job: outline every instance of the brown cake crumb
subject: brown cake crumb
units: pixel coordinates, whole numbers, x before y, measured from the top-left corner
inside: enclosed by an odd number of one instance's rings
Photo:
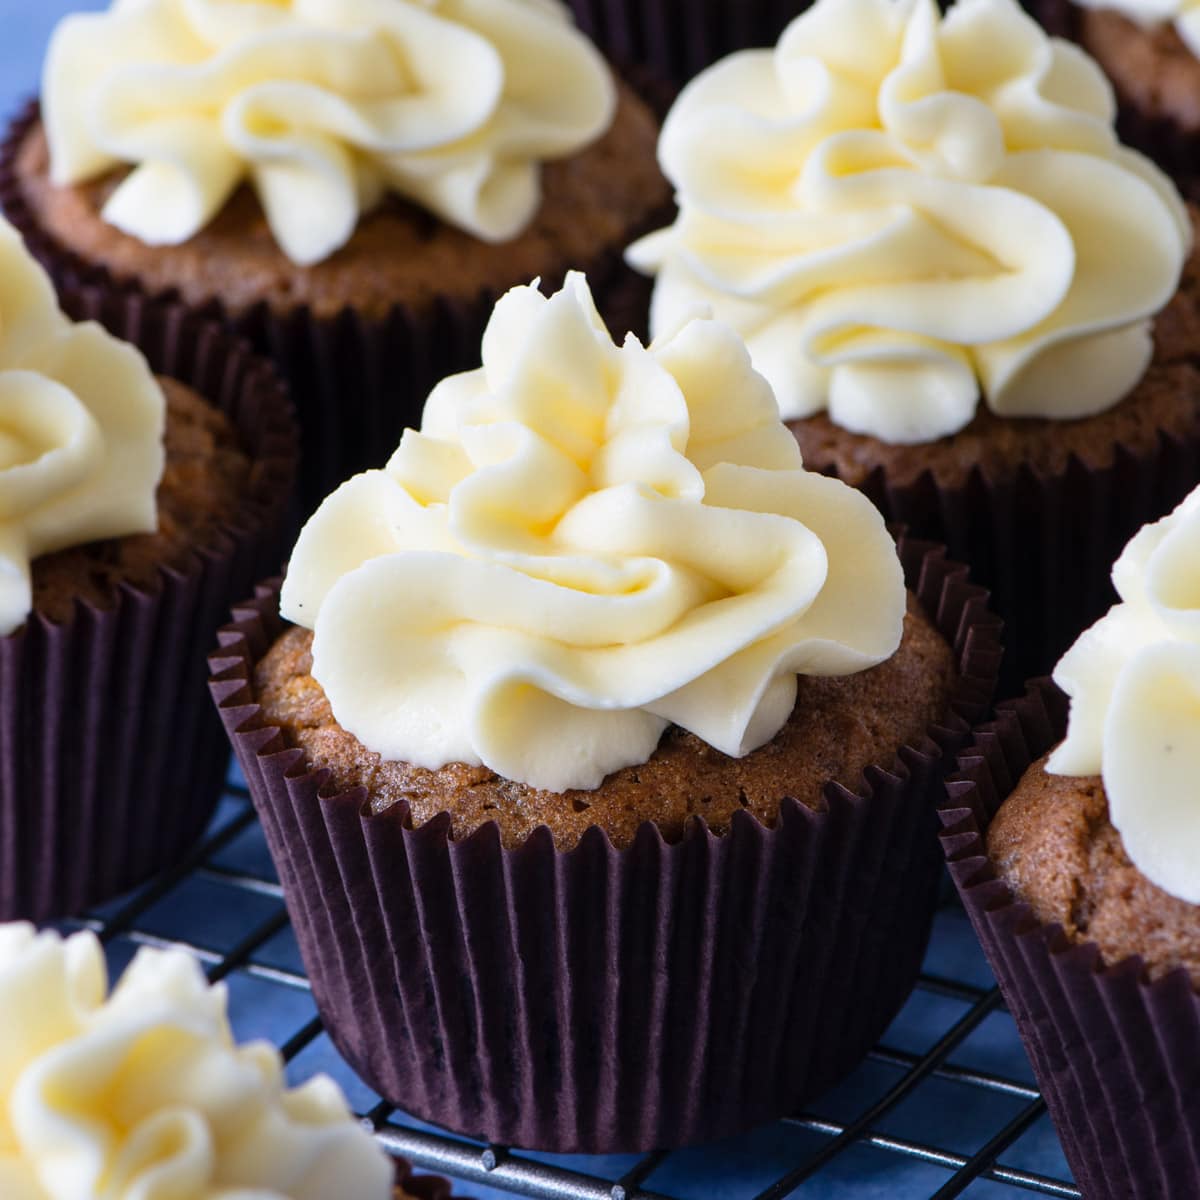
[[[975,466],[992,480],[1011,479],[1023,464],[1046,476],[1063,472],[1072,454],[1093,470],[1110,466],[1120,445],[1141,458],[1155,449],[1161,431],[1186,440],[1200,435],[1200,372],[1195,365],[1200,355],[1200,247],[1196,247],[1186,263],[1178,292],[1155,321],[1155,355],[1151,366],[1136,388],[1113,408],[1091,417],[1067,421],[996,416],[981,398],[973,422],[956,434],[927,443],[899,446],[836,426],[825,413],[789,422],[808,469],[834,474],[852,486],[861,486],[876,467],[882,467],[891,485],[908,486],[929,469],[939,487],[963,487]]]
[[[891,659],[868,671],[839,678],[800,677],[797,701],[790,721],[771,742],[742,759],[732,759],[678,728],[669,729],[649,763],[616,771],[596,791],[545,792],[501,778],[486,768],[452,764],[436,771],[383,760],[337,724],[322,689],[310,673],[312,633],[299,627],[288,630],[257,665],[254,682],[264,724],[281,728],[288,744],[303,749],[311,768],[329,768],[334,790],[364,786],[377,813],[406,800],[416,827],[449,810],[455,837],[461,839],[491,819],[499,824],[504,845],[518,847],[538,825],[548,825],[560,850],[571,850],[590,826],[600,826],[618,848],[628,847],[643,822],[652,820],[668,840],[678,840],[690,818],[699,816],[717,833],[727,832],[734,813],[745,808],[769,827],[777,818],[782,797],[791,796],[812,809],[821,807],[823,789],[831,779],[853,789],[869,765],[891,766],[901,745],[919,742],[946,713],[956,677],[952,652],[910,595],[901,647]]]
[[[1101,778],[1075,778],[1046,774],[1044,757],[1028,769],[1013,795],[1002,806],[988,831],[987,852],[997,872],[1043,923],[1059,923],[1073,943],[1096,942],[1109,966],[1139,954],[1154,979],[1182,966],[1200,989],[1200,906],[1189,904],[1159,889],[1133,865],[1111,820]]]
[[[605,255],[621,253],[633,235],[670,204],[671,191],[656,162],[658,123],[651,108],[622,83],[615,121],[603,138],[573,157],[543,167],[543,206],[530,227],[513,241],[489,244],[394,197],[364,217],[349,243],[326,260],[308,268],[295,266],[276,245],[253,190],[243,187],[210,224],[181,246],[149,247],[106,223],[99,213],[126,171],[75,187],[55,187],[48,178],[49,154],[42,125],[35,125],[19,151],[16,168],[25,200],[44,231],[90,264],[102,265],[120,280],[134,280],[151,293],[176,289],[184,301],[199,308],[216,298],[235,316],[266,300],[278,312],[308,306],[319,317],[333,316],[348,307],[373,320],[384,317],[396,303],[423,310],[442,297],[472,302],[480,292],[528,283],[539,275],[552,279]]]
[[[1152,28],[1144,27],[1113,10],[1080,9],[1077,14],[1079,39],[1084,47],[1100,64],[1113,83],[1122,101],[1146,116],[1169,119],[1189,134],[1200,130],[1200,62],[1182,39],[1170,20]]]
[[[209,544],[217,532],[236,512],[249,483],[250,464],[227,417],[192,390],[172,379],[159,379],[168,401],[165,438],[166,464],[157,494],[159,525],[157,533],[133,535],[69,548],[35,559],[32,572],[34,611],[58,623],[70,617],[77,599],[100,607],[112,606],[122,582],[146,589],[154,584],[162,567],[182,567],[196,550]]]

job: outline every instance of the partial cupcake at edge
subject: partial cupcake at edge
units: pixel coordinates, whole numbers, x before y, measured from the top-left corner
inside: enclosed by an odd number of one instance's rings
[[[1191,214],[1162,170],[1117,140],[1112,89],[1099,67],[1072,44],[1050,37],[1012,0],[963,0],[942,15],[932,0],[821,0],[789,27],[776,47],[729,57],[687,86],[664,125],[659,159],[677,191],[679,219],[630,248],[629,261],[656,278],[650,329],[658,336],[702,304],[745,336],[757,369],[770,380],[810,469],[831,473],[866,491],[888,517],[945,543],[990,587],[1008,628],[1005,691],[1050,668],[1076,635],[1110,604],[1109,565],[1138,526],[1171,510],[1200,477],[1200,329]]]
[[[1118,126],[1124,138],[1156,159],[1176,180],[1189,197],[1200,195],[1200,8],[1191,0],[1031,0],[1028,7],[1051,32],[1074,40],[1102,66],[1114,86],[1119,106]]]
[[[370,455],[396,442],[437,378],[469,365],[495,297],[534,276],[561,282],[567,268],[588,270],[600,302],[624,325],[640,284],[620,263],[624,244],[669,212],[670,193],[653,157],[658,124],[649,105],[615,75],[557,0],[369,1],[358,4],[231,5],[210,0],[149,0],[66,18],[57,29],[45,62],[40,109],[13,124],[0,167],[5,208],[60,282],[81,279],[179,297],[191,307],[215,313],[277,358],[290,381],[304,434],[306,512],[347,474],[381,463]]]
[[[0,1007],[5,1015],[4,1063],[0,1075],[0,1187],[5,1200],[77,1200],[94,1197],[189,1200],[238,1196],[275,1200],[447,1200],[445,1180],[412,1177],[407,1165],[393,1162],[352,1115],[341,1089],[327,1076],[315,1076],[299,1087],[288,1088],[280,1052],[266,1042],[235,1043],[225,984],[209,985],[197,961],[180,949],[141,949],[110,991],[103,947],[92,932],[66,936],[20,924],[0,925]]]
[[[1200,1100],[1194,1071],[1200,1044],[1200,818],[1196,782],[1200,774],[1200,489],[1174,513],[1138,533],[1116,564],[1112,575],[1121,600],[1070,648],[1050,680],[1036,681],[960,759],[962,775],[951,787],[943,839],[955,878],[1021,1031],[1076,1178],[1086,1196],[1102,1199],[1194,1195],[1200,1188]]]
[[[984,595],[936,546],[890,537],[876,509],[854,489],[805,469],[770,390],[730,328],[698,319],[651,346],[613,342],[580,275],[554,296],[517,288],[499,302],[482,342],[482,368],[441,382],[385,469],[353,477],[326,500],[299,537],[283,588],[267,585],[222,634],[211,687],[260,812],[325,1024],[340,1050],[376,1089],[425,1119],[504,1144],[563,1150],[639,1150],[708,1140],[789,1112],[854,1067],[905,1000],[915,980],[935,907],[940,859],[932,818],[945,765],[990,704],[1000,648]]]
[[[294,419],[276,371],[218,330],[171,306],[114,301],[92,291],[62,297],[77,321],[61,310],[49,280],[10,227],[0,219],[0,702],[0,918],[48,918],[74,913],[126,890],[179,859],[201,833],[218,800],[224,776],[223,740],[203,697],[205,649],[232,600],[279,558],[297,451]]]

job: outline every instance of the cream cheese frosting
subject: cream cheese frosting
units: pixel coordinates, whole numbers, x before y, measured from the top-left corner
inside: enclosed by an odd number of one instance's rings
[[[1160,888],[1189,903],[1200,904],[1200,660],[1200,488],[1171,515],[1136,534],[1114,567],[1113,577],[1121,602],[1082,636],[1060,662],[1053,678],[1071,698],[1068,735],[1046,764],[1049,773],[1072,776],[1102,776],[1112,820],[1134,865]]]
[[[8,1200],[256,1200],[390,1200],[395,1175],[385,1155],[352,1116],[338,1087],[324,1076],[289,1091],[278,1051],[263,1042],[237,1047],[229,1025],[225,986],[209,986],[195,961],[182,951],[141,950],[108,997],[105,960],[99,941],[90,932],[64,938],[26,925],[0,925],[0,1193]]]
[[[1152,28],[1171,23],[1193,55],[1200,58],[1200,0],[1075,0],[1083,7],[1116,11],[1146,28]]]
[[[656,337],[702,304],[745,336],[757,367],[773,385],[785,419],[826,411],[843,428],[894,443],[925,443],[956,432],[972,421],[980,396],[1000,416],[1072,419],[1101,411],[1121,400],[1139,380],[1152,356],[1151,319],[1175,292],[1192,235],[1184,206],[1170,182],[1151,162],[1116,141],[1114,94],[1099,68],[1075,46],[1050,38],[1011,0],[960,0],[943,18],[933,0],[820,0],[791,24],[775,49],[737,53],[704,72],[684,90],[663,127],[659,160],[677,190],[681,212],[675,224],[631,246],[630,263],[657,276],[651,317]]]
[[[340,724],[385,759],[436,769],[454,761],[486,766],[504,777],[550,791],[596,788],[611,771],[647,761],[668,725],[682,726],[727,755],[743,756],[771,739],[793,711],[797,674],[836,675],[860,671],[889,657],[899,644],[906,599],[902,571],[881,517],[861,493],[803,469],[797,444],[781,421],[769,385],[753,371],[742,341],[723,324],[697,319],[646,349],[632,335],[618,348],[598,315],[584,278],[572,274],[563,290],[547,300],[535,287],[516,288],[499,302],[483,339],[483,368],[442,381],[429,398],[420,432],[409,430],[386,468],[357,476],[329,497],[303,530],[292,556],[280,607],[285,618],[314,630],[313,669]]]
[[[53,35],[44,70],[42,104],[55,184],[84,182],[127,163],[133,168],[108,199],[103,215],[111,224],[151,245],[183,243],[208,224],[242,182],[253,184],[279,247],[298,266],[318,263],[349,241],[361,216],[391,191],[487,242],[511,240],[529,224],[541,204],[540,164],[583,149],[612,123],[616,92],[610,71],[558,0],[114,0],[107,12],[69,15]]]
[[[0,219],[0,637],[22,626],[32,609],[31,563],[37,556],[92,541],[156,530],[156,490],[164,468],[165,397],[138,350],[112,337],[95,323],[73,323],[60,311],[52,285],[11,226]]]

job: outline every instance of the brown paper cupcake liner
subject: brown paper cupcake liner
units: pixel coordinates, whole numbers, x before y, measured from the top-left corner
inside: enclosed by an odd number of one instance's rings
[[[394,451],[405,428],[419,426],[425,401],[435,384],[448,375],[478,367],[481,339],[497,299],[508,287],[531,282],[523,277],[459,300],[445,298],[420,308],[396,303],[385,316],[372,318],[347,308],[333,317],[319,316],[306,306],[278,312],[265,302],[234,313],[216,299],[196,311],[248,339],[259,352],[275,360],[288,382],[301,430],[302,469],[299,481],[300,516],[307,517],[339,484],[360,471],[383,466]],[[12,124],[0,145],[0,206],[60,288],[85,285],[125,294],[138,294],[137,282],[114,278],[104,267],[86,262],[45,232],[28,204],[15,171],[20,145],[41,115],[37,102],[30,102]],[[624,266],[623,246],[605,251],[590,262],[565,262],[542,278],[543,289],[557,289],[570,268],[587,272],[598,307],[614,331],[646,334],[651,282]],[[674,210],[658,212],[630,233],[630,240],[670,222]],[[175,300],[173,292],[154,299]]]
[[[291,409],[276,370],[214,326],[195,320],[181,309],[140,299],[86,291],[63,294],[63,306],[73,317],[97,319],[119,337],[139,345],[156,371],[190,385],[229,416],[254,464],[246,498],[235,520],[180,569],[164,569],[151,590],[124,585],[110,608],[77,602],[71,617],[59,624],[33,614],[21,629],[0,640],[0,920],[45,919],[73,914],[128,889],[177,860],[202,833],[220,796],[229,748],[205,695],[205,651],[232,601],[281,561],[280,536],[295,469],[296,437]]]
[[[690,0],[685,7],[674,0],[570,0],[580,28],[603,49],[611,60],[622,65],[647,65],[659,75],[681,86],[718,59],[741,49],[773,47],[790,21],[809,5],[807,0]]]
[[[777,827],[768,829],[742,811],[722,837],[697,821],[672,845],[648,822],[623,852],[593,828],[571,852],[560,853],[542,826],[517,850],[504,850],[494,822],[461,841],[451,840],[448,813],[414,830],[406,805],[372,816],[362,788],[338,795],[262,717],[251,684],[254,665],[282,630],[276,581],[237,611],[212,660],[212,691],[261,815],[315,995],[330,1035],[351,1064],[390,1102],[431,1122],[498,1143],[562,1151],[614,1152],[678,1146],[729,1134],[785,1114],[839,1079],[863,1057],[912,991],[930,929],[940,874],[935,809],[945,769],[969,736],[965,724],[989,709],[999,658],[998,624],[986,610],[986,596],[939,548],[904,539],[900,551],[910,583],[954,649],[960,674],[945,721],[890,763],[868,769],[857,791],[828,785],[820,812],[783,798]]]
[[[961,485],[941,485],[929,470],[910,483],[895,484],[879,466],[859,485],[890,521],[907,527],[913,535],[944,543],[950,556],[970,566],[972,577],[991,592],[992,608],[1005,622],[1005,657],[1000,680],[1000,696],[1017,695],[1026,679],[1048,674],[1081,632],[1100,618],[1117,599],[1111,583],[1112,564],[1140,527],[1171,512],[1200,481],[1200,434],[1185,441],[1161,432],[1152,454],[1139,458],[1123,446],[1116,447],[1111,465],[1093,469],[1073,455],[1060,474],[1043,474],[1023,465],[1010,480],[992,480],[976,466]]]
[[[1043,925],[996,874],[986,854],[985,829],[1028,767],[1062,738],[1066,727],[1066,699],[1047,679],[1033,683],[1024,697],[1003,706],[997,721],[979,730],[972,747],[959,756],[959,773],[948,785],[950,799],[943,805],[943,845],[953,878],[1022,1036],[1078,1185],[1089,1200],[1148,1200],[1200,1196],[1200,998],[1183,969],[1150,984],[1139,958],[1105,966],[1095,943],[1072,944],[1059,926]]]

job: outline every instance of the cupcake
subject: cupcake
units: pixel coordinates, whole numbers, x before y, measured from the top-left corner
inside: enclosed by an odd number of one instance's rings
[[[656,277],[650,326],[658,336],[702,304],[745,336],[755,365],[771,382],[809,468],[836,475],[868,493],[888,518],[945,543],[990,587],[1008,627],[1007,685],[1047,671],[1075,634],[1109,604],[1108,567],[1138,526],[1169,511],[1200,477],[1197,281],[1189,216],[1171,183],[1149,161],[1120,145],[1112,129],[1112,95],[1101,71],[1072,46],[1049,39],[1013,0],[962,0],[943,17],[931,0],[822,0],[791,25],[775,49],[735,56],[704,73],[684,91],[664,126],[659,157],[678,190],[680,218],[630,249],[630,261]]]
[[[939,858],[932,822],[943,762],[990,700],[999,648],[981,593],[935,548],[905,539],[898,550],[869,501],[841,483],[806,471],[767,386],[731,329],[698,319],[656,345],[614,344],[580,275],[553,297],[520,287],[499,301],[482,343],[483,368],[442,381],[386,468],[354,477],[327,499],[298,538],[284,585],[269,584],[236,613],[213,659],[213,693],[259,810],[327,1030],[376,1091],[427,1120],[502,1144],[566,1151],[632,1151],[708,1140],[787,1113],[855,1066],[904,1001],[916,977],[936,900]]]
[[[65,298],[74,315],[99,318],[77,323],[60,310],[49,280],[9,226],[0,223],[0,917],[46,918],[74,912],[133,886],[179,858],[200,835],[219,798],[225,761],[221,731],[203,699],[205,649],[232,599],[281,557],[281,533],[295,466],[295,430],[277,373],[218,331],[167,307],[82,293]]]
[[[1156,159],[1191,197],[1200,196],[1200,7],[1188,0],[1037,0],[1029,7],[1052,32],[1075,40],[1098,62],[1113,83],[1119,105],[1118,127],[1123,137]]]
[[[961,762],[966,777],[947,806],[945,843],[956,880],[1028,1048],[1077,1181],[1088,1198],[1188,1196],[1200,1193],[1200,1098],[1194,1072],[1200,1045],[1200,815],[1195,784],[1200,770],[1200,604],[1196,568],[1200,558],[1200,489],[1174,513],[1139,533],[1116,564],[1113,578],[1122,601],[1080,638],[1059,664],[1054,679],[1069,699],[1069,721],[1061,693],[1044,680],[1008,709]]]
[[[671,0],[570,0],[580,27],[603,48],[613,62],[649,68],[656,77],[682,85],[719,58],[736,51],[773,43],[796,14],[807,5],[807,0],[691,0],[685,9]]]
[[[214,0],[148,0],[64,19],[51,40],[39,106],[13,126],[0,166],[4,207],[60,282],[81,280],[177,297],[190,307],[217,315],[279,361],[293,390],[304,437],[303,499],[312,506],[349,473],[380,464],[438,377],[468,365],[496,295],[534,276],[560,280],[569,266],[587,267],[604,286],[602,300],[616,310],[628,309],[640,293],[621,268],[620,253],[631,237],[660,221],[671,197],[654,159],[657,119],[629,86],[618,81],[557,0],[370,0],[348,4],[235,4]]]
[[[204,1200],[252,1196],[257,1200],[405,1200],[388,1157],[353,1118],[338,1085],[323,1075],[289,1090],[279,1052],[265,1042],[237,1046],[230,1026],[225,985],[209,986],[197,962],[182,951],[141,949],[110,994],[103,949],[91,932],[64,938],[26,925],[0,925],[0,1006],[6,1017],[0,1088],[0,1191],[9,1200]]]

